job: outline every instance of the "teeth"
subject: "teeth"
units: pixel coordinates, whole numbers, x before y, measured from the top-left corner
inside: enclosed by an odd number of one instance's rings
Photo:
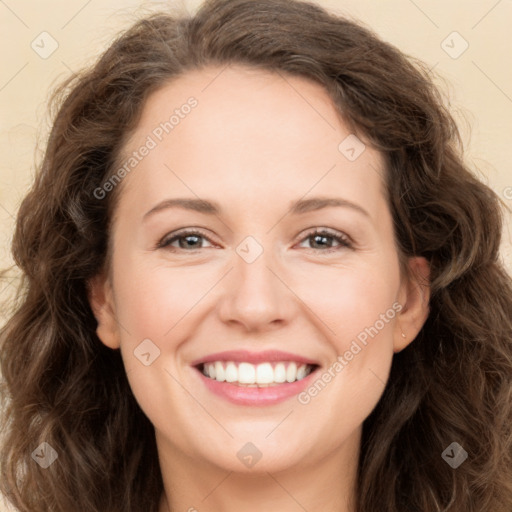
[[[297,368],[296,364],[292,362],[288,367],[286,370],[286,381],[290,383],[296,380],[297,374]]]
[[[284,363],[277,363],[274,369],[274,381],[277,383],[284,383],[286,380],[286,368]]]
[[[245,362],[236,363],[231,361],[227,362],[216,361],[211,363],[205,363],[203,366],[203,374],[212,379],[222,382],[234,383],[245,386],[252,387],[262,387],[286,382],[290,383],[301,380],[311,373],[314,368],[310,365],[304,364],[297,366],[296,362],[283,362],[273,363],[267,362],[255,365]]]
[[[297,371],[297,377],[296,375],[297,380],[302,380],[306,375],[306,369],[304,365],[300,366]]]
[[[259,384],[269,384],[274,382],[274,371],[270,363],[265,363],[257,365],[256,370],[255,382]]]
[[[214,374],[212,377],[211,372],[210,370],[209,375],[213,379],[214,378],[218,381],[222,382],[226,380],[226,377],[224,368],[221,362],[217,362],[213,365],[208,365],[211,367],[213,366],[214,370]]]
[[[228,383],[234,382],[238,380],[238,371],[236,366],[233,362],[229,362],[226,366],[225,377],[226,375],[226,382],[230,382]]]
[[[238,369],[238,382],[242,384],[252,384],[256,383],[256,369],[253,364],[245,363],[240,363]]]

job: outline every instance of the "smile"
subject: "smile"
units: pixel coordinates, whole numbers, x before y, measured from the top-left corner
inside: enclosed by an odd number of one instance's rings
[[[225,382],[250,387],[262,387],[273,386],[287,382],[291,383],[302,380],[314,370],[314,365],[297,363],[292,361],[268,362],[264,362],[256,365],[246,362],[218,361],[203,364],[201,370],[205,376],[218,382]]]
[[[196,360],[191,363],[200,382],[197,384],[208,392],[209,396],[215,396],[239,406],[269,406],[292,398],[301,392],[308,386],[318,373],[320,366],[318,361],[300,355],[274,350],[268,350],[256,353],[243,350],[236,350],[211,354]]]

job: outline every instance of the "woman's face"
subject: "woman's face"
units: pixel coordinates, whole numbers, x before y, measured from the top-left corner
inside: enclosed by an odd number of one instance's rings
[[[135,132],[125,147],[125,174],[111,235],[113,243],[111,279],[100,275],[94,280],[91,300],[98,322],[98,335],[107,346],[120,349],[130,384],[143,411],[154,424],[161,453],[186,460],[193,460],[232,471],[275,471],[344,454],[353,459],[357,454],[361,426],[383,393],[394,352],[401,350],[415,337],[426,317],[428,297],[413,284],[401,278],[390,213],[384,193],[384,164],[381,155],[359,139],[340,121],[324,88],[307,80],[235,66],[190,72],[150,96]],[[426,263],[420,258],[409,261],[412,269],[427,274]]]

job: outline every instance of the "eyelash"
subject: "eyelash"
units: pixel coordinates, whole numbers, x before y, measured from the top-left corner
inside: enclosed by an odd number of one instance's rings
[[[311,248],[310,250],[326,253],[335,252],[343,248],[353,249],[353,244],[349,237],[341,233],[335,232],[325,228],[321,229],[317,228],[307,234],[300,240],[303,241],[318,235],[322,235],[328,238],[333,238],[340,246],[326,249],[317,249]],[[174,247],[170,248],[170,244],[180,239],[190,236],[197,236],[205,239],[212,243],[213,243],[202,231],[193,229],[176,233],[170,238],[166,238],[167,235],[158,242],[156,249],[167,249],[173,252],[180,251],[191,252],[195,252],[201,248],[189,250]]]

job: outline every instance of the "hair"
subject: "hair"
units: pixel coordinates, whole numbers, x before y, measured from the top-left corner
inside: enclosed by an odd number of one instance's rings
[[[88,280],[109,266],[109,232],[120,186],[100,201],[93,194],[115,170],[124,144],[136,125],[148,96],[190,70],[214,66],[240,65],[312,80],[324,87],[343,119],[384,155],[386,191],[400,260],[422,255],[430,262],[430,314],[415,340],[393,358],[390,376],[380,401],[364,422],[356,490],[357,512],[461,512],[476,511],[511,512],[512,502],[512,285],[499,255],[503,216],[500,198],[465,165],[459,131],[427,67],[383,41],[364,26],[306,2],[294,0],[210,0],[193,15],[165,12],[145,16],[119,35],[93,66],[64,81],[52,94],[53,122],[46,150],[32,186],[19,208],[12,245],[13,258],[22,275],[16,306],[1,331],[1,366],[4,415],[0,461],[1,489],[17,510],[25,512],[156,512],[163,487],[153,427],[136,402],[125,373],[120,353],[104,346],[96,335],[96,322],[88,300]],[[41,442],[48,442],[58,453],[58,461],[44,470],[30,456]],[[455,470],[440,455],[454,441],[467,451],[468,459]]]

